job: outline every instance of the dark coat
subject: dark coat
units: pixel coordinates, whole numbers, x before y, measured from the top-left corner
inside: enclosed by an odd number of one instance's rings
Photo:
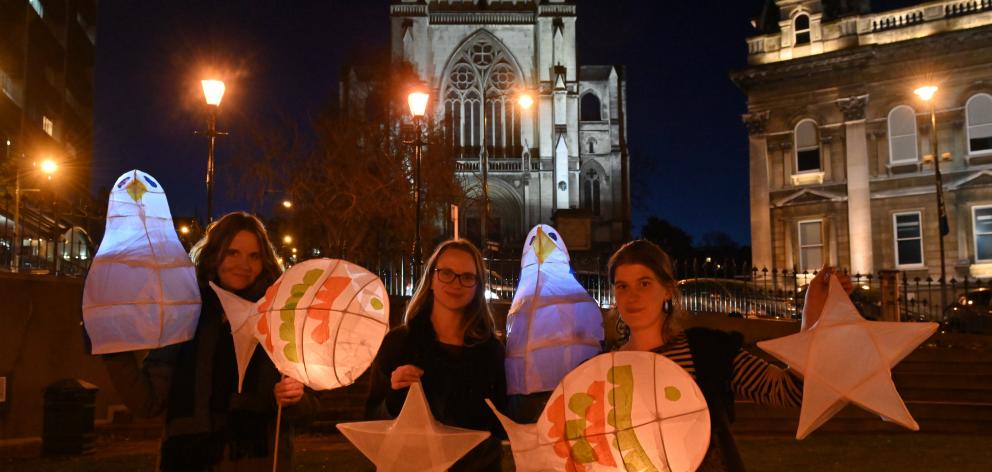
[[[506,403],[506,389],[504,365],[505,350],[501,342],[494,337],[474,345],[454,346],[439,342],[431,324],[429,315],[414,317],[408,326],[397,327],[387,334],[372,367],[370,391],[366,405],[366,416],[371,419],[392,418],[397,416],[402,408],[408,389],[395,390],[391,389],[391,374],[399,366],[411,364],[424,370],[421,382],[432,413],[436,420],[447,425],[477,430],[490,431],[493,435],[456,463],[450,470],[499,470],[502,451],[499,439],[505,437],[501,425],[484,401],[489,398],[499,410],[504,410]]]

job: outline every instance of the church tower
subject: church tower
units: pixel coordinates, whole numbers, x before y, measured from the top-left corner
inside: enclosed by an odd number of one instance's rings
[[[393,62],[407,61],[431,89],[431,112],[444,126],[446,140],[458,155],[458,175],[472,201],[481,201],[483,181],[487,182],[490,205],[486,239],[508,250],[501,253],[513,256],[531,226],[541,223],[560,225],[571,249],[590,251],[622,242],[629,227],[629,193],[626,173],[625,118],[626,110],[623,68],[612,66],[578,66],[576,56],[576,7],[573,0],[394,0],[391,6],[391,53]],[[460,224],[468,238],[480,241],[481,225],[480,208],[463,208]],[[534,103],[527,109],[517,101],[525,93]]]

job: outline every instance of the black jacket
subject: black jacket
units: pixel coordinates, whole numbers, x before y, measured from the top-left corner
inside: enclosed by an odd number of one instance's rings
[[[408,326],[397,327],[387,334],[372,366],[370,391],[366,404],[366,416],[371,419],[393,418],[397,416],[402,408],[408,389],[395,390],[391,389],[391,374],[399,366],[410,364],[425,370],[421,382],[432,413],[436,420],[447,425],[491,432],[493,436],[475,448],[453,466],[451,470],[499,470],[502,450],[498,439],[505,437],[501,425],[483,400],[490,399],[498,409],[503,410],[506,404],[506,389],[504,365],[505,350],[501,342],[494,337],[475,345],[455,346],[443,344],[438,341],[428,314],[413,318]]]

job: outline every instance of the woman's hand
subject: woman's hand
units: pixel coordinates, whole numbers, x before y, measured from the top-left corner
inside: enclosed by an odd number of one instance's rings
[[[397,390],[409,387],[412,384],[419,381],[424,372],[423,370],[413,365],[408,364],[396,368],[391,375],[391,388]]]
[[[830,266],[824,266],[811,281],[807,289],[803,310],[802,325],[801,330],[805,330],[814,325],[820,317],[828,295],[831,276],[836,276],[838,281],[849,296],[854,287],[848,275]]]
[[[274,394],[277,404],[281,406],[289,406],[297,403],[302,399],[304,392],[304,384],[290,377],[285,377],[274,386]]]

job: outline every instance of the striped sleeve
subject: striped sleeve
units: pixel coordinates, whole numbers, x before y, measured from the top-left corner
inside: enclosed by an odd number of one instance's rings
[[[796,407],[802,403],[802,381],[792,374],[744,350],[740,350],[733,362],[733,371],[732,388],[737,398],[751,401],[763,405]]]

